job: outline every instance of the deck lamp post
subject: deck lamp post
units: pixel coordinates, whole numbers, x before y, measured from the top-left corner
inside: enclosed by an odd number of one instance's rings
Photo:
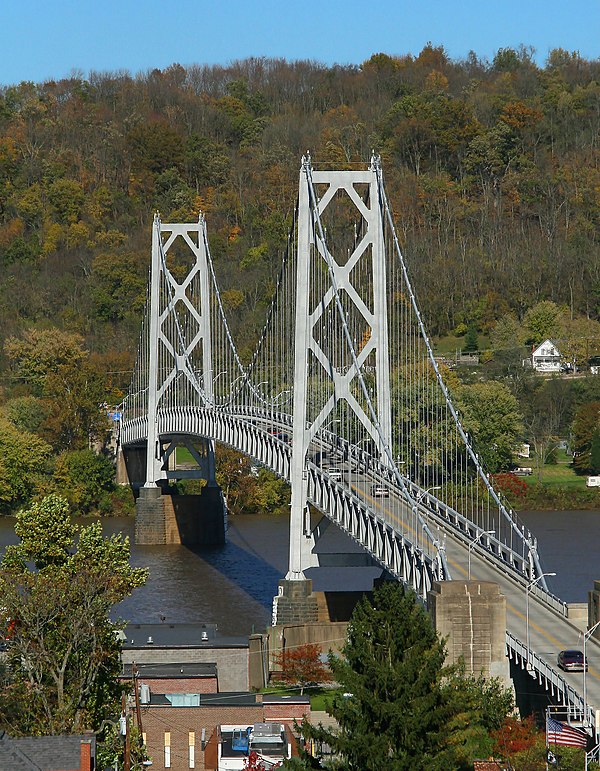
[[[481,531],[474,540],[469,543],[468,548],[468,580],[471,581],[471,553],[474,546],[478,543],[482,536],[487,535],[495,535],[495,530],[491,530],[487,531]]]
[[[529,597],[530,589],[544,577],[551,576],[555,576],[556,572],[546,572],[541,574],[527,584],[525,593],[526,599],[526,655],[527,669],[529,669],[530,638],[529,619]]]
[[[587,668],[586,645],[587,641],[600,624],[598,620],[583,636],[583,655],[584,659],[583,676],[583,691],[584,713],[584,722],[587,727],[588,724],[587,692]],[[587,757],[586,759],[586,769],[587,767]]]

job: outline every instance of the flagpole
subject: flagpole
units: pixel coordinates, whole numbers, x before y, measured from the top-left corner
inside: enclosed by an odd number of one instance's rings
[[[545,726],[546,742],[545,765],[545,771],[549,771],[548,760],[549,745],[548,738],[548,724],[549,712],[549,708],[547,705],[546,712]]]

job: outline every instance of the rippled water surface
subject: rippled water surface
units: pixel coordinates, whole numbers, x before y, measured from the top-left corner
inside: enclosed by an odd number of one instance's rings
[[[594,580],[600,580],[600,510],[591,511],[568,511],[522,512],[520,518],[536,537],[544,571],[558,573],[555,577],[548,577],[549,590],[568,602],[588,602],[588,591],[592,589]]]
[[[171,622],[198,621],[218,624],[221,633],[227,635],[245,635],[270,623],[272,600],[277,591],[278,580],[284,576],[287,570],[289,532],[286,518],[255,515],[230,517],[227,542],[223,547],[195,549],[179,546],[140,546],[133,544],[134,519],[116,518],[103,520],[105,534],[124,532],[132,541],[132,563],[149,568],[150,574],[147,584],[118,606],[116,613],[127,620],[140,623],[158,622],[162,613]],[[600,533],[600,511],[570,511],[566,512],[524,512],[519,516],[537,537],[544,571],[556,572],[558,576],[549,579],[551,591],[570,602],[585,602],[595,579],[600,579],[599,539]],[[380,571],[376,568],[328,568],[310,572],[316,589],[370,588],[373,579]],[[357,551],[355,547],[332,525],[322,540],[328,551]],[[13,518],[0,518],[0,552],[8,544],[17,542]]]

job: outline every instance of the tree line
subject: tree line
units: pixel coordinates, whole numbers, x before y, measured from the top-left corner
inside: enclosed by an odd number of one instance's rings
[[[531,345],[544,333],[564,340],[565,355],[579,364],[598,352],[600,299],[598,138],[600,125],[600,63],[561,49],[552,50],[544,66],[536,65],[530,49],[500,49],[489,63],[472,54],[460,62],[450,59],[443,48],[428,45],[416,56],[377,53],[361,64],[327,67],[316,62],[250,59],[223,66],[173,66],[133,76],[126,72],[96,73],[40,83],[27,82],[0,87],[0,323],[6,337],[0,355],[0,439],[3,461],[17,431],[27,448],[19,455],[41,459],[33,470],[49,467],[39,485],[58,484],[57,457],[85,450],[107,427],[97,405],[118,405],[129,383],[146,295],[150,224],[157,209],[167,221],[192,221],[203,211],[209,222],[210,245],[238,348],[249,357],[264,321],[295,206],[299,161],[309,147],[315,167],[349,168],[367,163],[372,150],[381,155],[396,226],[427,326],[433,336],[472,332],[492,341],[489,367],[519,401],[519,415],[509,423],[517,427],[530,409],[517,378],[506,377],[521,356],[514,344]],[[11,469],[0,491],[0,509],[12,510],[26,499],[33,484]],[[506,467],[507,451],[501,450],[490,471]],[[115,491],[104,490],[90,506],[97,506]]]

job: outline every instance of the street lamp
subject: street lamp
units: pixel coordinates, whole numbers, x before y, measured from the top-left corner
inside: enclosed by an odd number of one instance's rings
[[[584,713],[584,717],[585,725],[588,725],[587,691],[587,687],[586,677],[587,671],[586,642],[600,624],[598,620],[583,636],[583,654],[584,658],[583,679],[583,691]],[[587,757],[586,759],[586,769],[587,767]]]
[[[469,543],[468,548],[468,580],[471,580],[471,553],[473,548],[483,535],[495,535],[495,530],[488,531],[481,531],[475,539]]]
[[[529,623],[529,594],[530,590],[538,581],[547,576],[555,576],[556,572],[545,572],[528,583],[526,587],[526,643],[527,669],[529,669],[530,636]]]
[[[415,501],[415,506],[417,506],[420,502],[424,496],[433,491],[436,491],[442,489],[441,486],[433,486],[429,488],[420,492],[417,497]]]

